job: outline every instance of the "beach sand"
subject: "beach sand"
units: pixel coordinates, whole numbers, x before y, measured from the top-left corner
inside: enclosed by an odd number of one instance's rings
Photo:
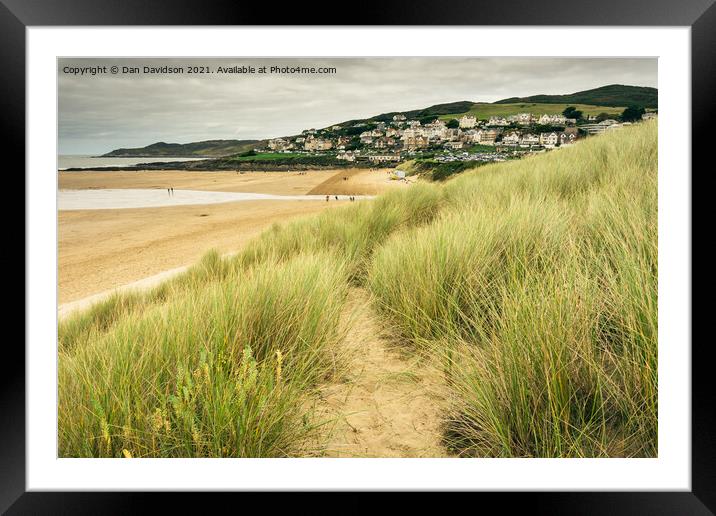
[[[194,263],[212,247],[222,253],[237,252],[252,238],[275,222],[281,222],[334,207],[347,205],[349,201],[334,201],[332,197],[330,202],[283,200],[242,201],[216,204],[142,208],[58,211],[58,263],[59,304],[78,300],[170,270]],[[308,194],[357,195],[373,195],[392,188],[406,188],[405,184],[388,180],[385,171],[358,170],[345,181],[341,178],[347,171],[310,171],[305,174],[282,172],[248,172],[244,174],[229,172],[59,172],[60,189],[135,188],[166,188],[168,183],[176,189],[262,193],[286,195]]]

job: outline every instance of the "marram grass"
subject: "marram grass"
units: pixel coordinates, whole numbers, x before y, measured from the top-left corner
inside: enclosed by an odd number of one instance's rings
[[[433,224],[394,236],[375,254],[367,281],[383,312],[411,341],[443,361],[453,405],[447,417],[445,441],[454,452],[465,456],[544,457],[655,456],[657,452],[657,138],[655,123],[642,125],[594,138],[569,149],[505,164],[489,166],[451,181],[446,187],[447,208]]]
[[[211,252],[187,272],[146,292],[119,294],[59,324],[59,456],[106,457],[272,457],[317,455],[316,438],[321,434],[311,410],[315,386],[339,368],[340,316],[351,284],[369,288],[378,309],[416,352],[424,353],[442,367],[449,391],[443,438],[450,451],[460,456],[515,457],[653,457],[657,450],[657,123],[649,122],[586,140],[572,147],[516,161],[484,166],[440,184],[420,184],[269,229],[231,259]]]

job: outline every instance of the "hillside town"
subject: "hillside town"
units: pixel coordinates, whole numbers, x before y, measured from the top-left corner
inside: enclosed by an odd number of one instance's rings
[[[566,108],[564,114],[538,114],[526,112],[504,117],[494,115],[482,121],[470,113],[446,120],[436,116],[419,119],[410,119],[400,112],[385,120],[365,121],[335,125],[319,130],[311,128],[296,136],[272,139],[268,143],[268,150],[279,153],[293,153],[328,154],[346,162],[365,161],[386,164],[395,163],[429,154],[437,161],[500,161],[527,153],[544,151],[573,145],[582,138],[617,129],[633,122],[592,115],[582,117],[580,112],[573,108]],[[656,112],[645,112],[640,116],[644,120],[657,117]]]

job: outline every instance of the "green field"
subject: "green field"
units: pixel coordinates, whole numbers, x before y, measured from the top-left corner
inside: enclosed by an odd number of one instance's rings
[[[607,113],[615,115],[619,115],[625,109],[622,107],[611,107],[597,106],[582,104],[558,104],[536,103],[500,104],[477,103],[468,111],[464,113],[447,115],[441,115],[439,118],[444,120],[457,119],[466,114],[471,114],[482,120],[488,119],[492,116],[498,116],[505,117],[525,112],[529,112],[535,115],[539,116],[543,114],[561,114],[567,107],[572,106],[578,110],[582,111],[584,115],[597,115],[601,113]]]
[[[443,439],[451,455],[471,457],[655,457],[657,453],[657,123],[649,122],[590,138],[571,147],[510,162],[485,165],[440,183],[422,183],[269,229],[231,259],[211,253],[189,271],[147,292],[118,295],[59,324],[58,397],[58,456],[63,457],[259,457],[320,456],[325,422],[315,410],[318,384],[335,379],[343,361],[339,346],[348,290],[359,287],[370,293],[372,305],[404,353],[434,365],[444,382]]]

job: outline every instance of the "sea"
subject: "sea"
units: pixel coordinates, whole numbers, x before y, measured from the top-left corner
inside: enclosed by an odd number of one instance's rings
[[[89,155],[58,155],[58,170],[65,170],[71,168],[81,168],[96,169],[109,167],[128,166],[133,166],[142,163],[184,161],[193,161],[205,159],[205,158],[169,157],[97,157]]]

